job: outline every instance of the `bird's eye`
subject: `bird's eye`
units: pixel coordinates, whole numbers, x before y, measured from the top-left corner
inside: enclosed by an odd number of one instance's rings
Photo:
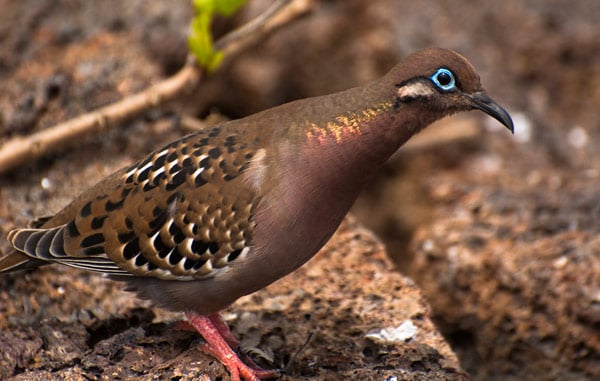
[[[448,91],[453,90],[456,86],[455,79],[453,73],[449,70],[445,68],[439,68],[430,78],[437,87],[444,91]]]

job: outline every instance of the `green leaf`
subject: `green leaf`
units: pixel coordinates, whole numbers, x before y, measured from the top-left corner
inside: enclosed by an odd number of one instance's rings
[[[214,6],[215,4],[215,12],[221,15],[226,17],[230,16],[244,4],[247,0],[216,0]]]
[[[210,28],[214,13],[227,17],[233,14],[242,5],[247,1],[245,0],[192,0],[196,11],[196,15],[191,23],[191,31],[188,40],[188,44],[190,51],[196,58],[199,65],[211,72],[217,68],[223,57],[223,53],[214,50],[212,34]]]

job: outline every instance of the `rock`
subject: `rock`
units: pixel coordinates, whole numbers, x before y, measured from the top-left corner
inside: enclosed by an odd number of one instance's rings
[[[440,176],[431,180],[428,195],[440,204],[433,223],[419,229],[413,242],[415,257],[413,276],[422,287],[435,312],[435,320],[460,356],[463,364],[477,380],[590,380],[600,378],[600,338],[598,331],[600,304],[600,243],[597,219],[597,197],[589,180],[563,176],[558,191],[551,191],[557,186],[556,169],[541,168],[541,183],[535,188],[511,180],[511,176],[504,177],[496,184],[485,176],[468,171],[465,180]]]
[[[246,352],[265,366],[285,369],[283,379],[364,379],[429,380],[433,379],[464,380],[469,378],[461,369],[456,357],[429,318],[429,309],[418,289],[411,280],[394,271],[382,245],[370,232],[350,218],[321,252],[301,269],[261,291],[243,298],[226,311],[225,315]],[[158,310],[154,312],[131,295],[120,289],[121,284],[71,269],[49,267],[29,274],[13,274],[0,279],[4,296],[2,308],[12,312],[2,330],[0,367],[2,377],[29,380],[76,378],[169,379],[176,377],[183,380],[226,377],[226,370],[213,359],[197,350],[199,337],[193,333],[173,330],[177,315]],[[53,292],[47,285],[59,283],[71,297],[60,303],[44,296]],[[402,326],[404,334],[373,338],[374,332],[391,331]],[[38,308],[33,320],[24,302],[30,297]],[[111,306],[99,317],[89,311],[100,311],[107,302]]]

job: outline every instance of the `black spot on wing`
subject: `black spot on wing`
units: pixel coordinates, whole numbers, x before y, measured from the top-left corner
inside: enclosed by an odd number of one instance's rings
[[[130,260],[131,259],[140,252],[139,241],[138,239],[136,239],[129,241],[123,248],[123,256],[126,260]]]
[[[137,169],[142,168],[149,164],[152,160],[152,156],[150,156],[145,159],[138,165],[136,167]]]
[[[163,154],[156,158],[151,168],[153,172],[163,167],[166,161],[166,154]]]
[[[96,233],[91,235],[84,238],[81,242],[81,248],[85,248],[97,245],[104,243],[104,235],[101,233]]]
[[[208,152],[209,157],[213,159],[216,159],[220,157],[222,153],[219,147],[215,147],[211,149]]]
[[[90,215],[91,213],[91,201],[90,201],[83,206],[80,212],[81,217],[86,217]]]
[[[168,255],[168,260],[170,264],[174,266],[178,264],[183,258],[179,253],[178,250],[173,250],[169,256]]]
[[[172,223],[169,228],[169,232],[171,235],[175,243],[178,244],[182,242],[185,238],[185,236],[182,230],[174,223]]]
[[[228,262],[232,262],[233,261],[242,253],[242,249],[239,249],[232,251],[227,257]]]
[[[204,260],[200,260],[196,261],[193,267],[194,270],[198,270],[207,263],[207,259],[202,259]]]
[[[104,253],[104,247],[102,246],[92,246],[94,247],[90,247],[84,248],[82,250],[83,254],[90,256],[94,256],[99,255]]]
[[[160,236],[161,235],[156,235],[152,243],[154,248],[156,252],[159,257],[164,259],[172,250],[173,248],[166,245],[162,240]]]
[[[171,162],[175,161],[177,159],[178,155],[177,151],[173,151],[166,157],[166,161]]]
[[[189,270],[193,269],[196,263],[197,262],[188,258],[186,258],[183,263],[183,267],[185,270]]]
[[[97,230],[101,228],[103,225],[107,217],[106,215],[102,216],[92,218],[91,227],[93,230]]]
[[[70,237],[73,238],[80,236],[80,233],[74,221],[70,221],[66,226],[67,231]]]
[[[149,263],[147,259],[140,253],[140,254],[135,257],[135,261],[134,262],[135,266],[140,267],[144,266],[145,264]]]
[[[158,206],[155,206],[152,211],[153,217],[161,216],[164,212],[165,211]]]
[[[209,132],[208,136],[211,137],[215,137],[219,135],[221,131],[221,127],[217,126],[214,126],[210,132]]]
[[[194,184],[196,187],[200,187],[208,183],[207,182],[202,176],[202,173],[201,173],[197,175],[196,176],[194,180]]]
[[[132,231],[131,231],[127,233],[118,234],[118,239],[120,243],[124,244],[129,242],[135,238],[136,238],[136,233]]]
[[[211,254],[215,254],[219,250],[219,246],[217,242],[210,242],[208,247],[209,251]]]
[[[161,227],[159,226],[162,226],[166,220],[166,213],[165,215],[161,215],[149,222],[149,226],[152,231],[155,231]]]
[[[169,192],[174,190],[184,183],[189,172],[190,173],[193,168],[189,167],[183,169],[174,175],[164,188]]]
[[[148,179],[148,176],[150,172],[151,166],[147,166],[143,171],[138,174],[136,180],[141,183],[142,182]]]
[[[124,199],[127,197],[132,190],[134,188],[123,188],[121,194],[121,198]]]
[[[152,186],[155,187],[159,185],[159,184],[166,176],[165,171],[161,172],[153,178],[152,182]]]
[[[106,202],[105,207],[105,211],[107,212],[111,212],[116,210],[122,208],[125,200],[123,199],[120,200],[116,202],[113,202],[109,200]]]
[[[208,244],[201,240],[194,240],[192,243],[191,248],[193,252],[193,253],[201,255],[201,254],[205,253],[208,249]]]
[[[228,136],[225,141],[224,145],[226,148],[228,153],[232,153],[235,151],[236,141],[236,137],[234,136]]]
[[[169,173],[169,174],[173,174],[182,170],[182,168],[179,164],[175,164],[170,168]]]

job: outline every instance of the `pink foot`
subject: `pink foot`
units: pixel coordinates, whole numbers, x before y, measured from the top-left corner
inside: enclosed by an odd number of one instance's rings
[[[206,340],[206,344],[201,345],[200,349],[219,360],[228,370],[231,376],[231,381],[240,381],[240,375],[244,380],[251,381],[259,381],[264,378],[272,378],[277,376],[279,372],[260,369],[254,369],[243,363],[231,348],[226,341],[232,341],[237,343],[230,330],[220,317],[215,314],[207,316],[200,315],[189,311],[186,315],[189,324],[184,324],[179,328],[188,329],[192,327]],[[221,334],[221,330],[225,330],[225,335]],[[217,324],[214,323],[217,319]]]

